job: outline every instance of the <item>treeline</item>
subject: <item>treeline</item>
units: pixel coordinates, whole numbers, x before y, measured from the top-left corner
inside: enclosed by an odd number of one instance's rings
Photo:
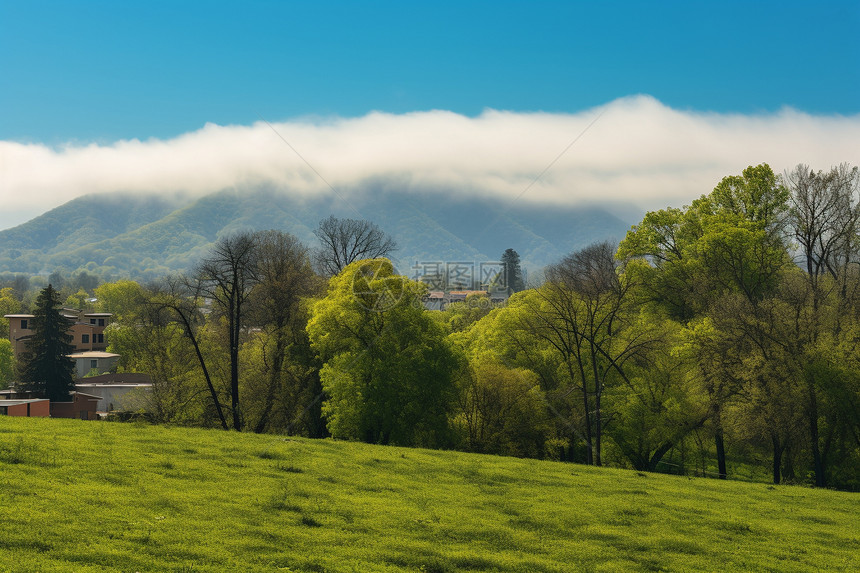
[[[477,294],[442,311],[426,311],[421,301],[428,287],[397,274],[385,257],[394,246],[372,223],[329,220],[316,231],[326,249],[313,253],[292,236],[277,232],[239,234],[221,241],[193,273],[144,286],[129,280],[103,284],[94,291],[100,309],[117,314],[108,334],[110,350],[122,354],[122,369],[149,373],[155,380],[149,410],[157,422],[342,438],[376,443],[445,448],[719,477],[739,477],[860,490],[860,174],[846,164],[821,173],[802,166],[778,178],[766,164],[723,179],[714,190],[686,207],[649,212],[617,246],[602,242],[571,254],[545,270],[542,283],[517,293],[500,307]]]

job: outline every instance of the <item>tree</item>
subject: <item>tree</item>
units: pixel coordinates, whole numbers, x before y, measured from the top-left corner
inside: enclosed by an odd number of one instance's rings
[[[466,447],[469,451],[523,457],[543,457],[552,428],[545,405],[545,399],[536,375],[527,369],[509,368],[486,355],[474,361],[467,385],[461,392],[459,402],[459,412],[454,421],[464,435]]]
[[[800,251],[801,264],[805,267],[809,297],[796,301],[799,310],[811,303],[811,314],[805,328],[799,329],[789,341],[794,346],[793,359],[806,359],[801,367],[804,373],[805,389],[805,407],[816,485],[822,487],[827,484],[826,452],[830,440],[821,436],[820,425],[822,420],[821,401],[833,385],[839,386],[840,376],[833,376],[834,369],[827,366],[820,347],[824,342],[821,337],[829,336],[838,339],[843,330],[845,320],[856,313],[858,298],[856,268],[852,269],[851,262],[857,262],[858,248],[858,223],[860,219],[860,204],[857,194],[860,189],[860,169],[842,163],[828,172],[814,172],[805,165],[799,165],[785,177],[791,195],[790,226]]]
[[[32,322],[33,335],[27,342],[26,350],[21,356],[19,376],[23,389],[54,401],[69,401],[70,392],[74,390],[74,362],[67,356],[74,351],[71,334],[66,333],[71,323],[59,312],[60,302],[59,293],[49,284],[36,299]]]
[[[14,366],[12,346],[8,338],[0,338],[0,389],[7,389],[11,381],[12,383],[14,372]]]
[[[69,295],[63,303],[66,308],[71,308],[81,310],[87,309],[90,296],[82,287],[75,294]]]
[[[223,238],[216,243],[210,255],[199,264],[195,273],[196,285],[199,294],[210,299],[213,303],[213,310],[226,321],[228,350],[230,369],[229,382],[233,428],[238,431],[242,430],[244,422],[240,406],[239,385],[239,358],[240,338],[245,318],[245,306],[253,288],[258,281],[257,256],[258,236],[252,233],[240,233],[231,237]]]
[[[321,246],[316,252],[315,257],[317,265],[321,273],[327,276],[333,276],[339,273],[347,266],[357,260],[389,257],[397,248],[396,242],[388,236],[375,224],[365,220],[347,219],[341,219],[331,216],[320,222],[314,233],[320,242]]]
[[[628,273],[636,275],[638,283],[648,285],[649,299],[669,312],[686,326],[704,328],[702,321],[723,298],[740,295],[754,306],[775,293],[789,261],[783,227],[787,216],[789,192],[766,164],[747,167],[740,176],[725,176],[709,195],[701,197],[684,209],[670,209],[648,213],[641,224],[633,228],[619,246],[618,258],[640,257],[639,262],[627,265]],[[706,329],[709,335],[693,337],[700,345],[694,345],[699,363],[712,363],[716,368],[700,369],[704,385],[712,399],[712,423],[721,477],[726,475],[726,458],[721,415],[725,401],[737,393],[739,380],[725,362],[730,355],[724,354],[726,335],[709,322]],[[721,381],[714,376],[727,376]]]
[[[300,365],[290,358],[306,357],[301,349],[307,345],[305,326],[307,322],[307,309],[302,300],[321,291],[324,284],[312,269],[307,248],[296,238],[290,234],[274,231],[257,233],[256,281],[249,299],[249,315],[259,330],[254,348],[256,358],[251,366],[261,376],[250,393],[257,397],[253,430],[259,433],[272,425],[274,413],[280,412],[282,430],[290,423],[284,418],[289,416],[295,404],[285,404],[297,401],[305,386],[318,384],[317,368],[310,364]],[[285,377],[289,378],[293,384],[286,383]]]
[[[115,321],[122,320],[126,317],[131,317],[138,313],[144,300],[145,292],[142,286],[137,282],[127,279],[122,279],[115,282],[103,283],[95,289],[94,294],[96,301],[96,309],[101,312],[111,312]]]
[[[503,265],[505,276],[505,285],[509,294],[521,291],[525,289],[519,254],[513,249],[510,248],[505,250],[501,257],[501,261]]]
[[[21,307],[21,302],[15,295],[14,289],[10,287],[0,288],[0,339],[8,339],[9,333],[9,329],[8,319],[3,317],[7,314],[13,314],[20,311]]]
[[[324,363],[320,376],[327,395],[323,408],[331,434],[335,437],[360,440],[370,443],[431,446],[448,443],[448,414],[455,400],[454,377],[461,367],[461,360],[448,344],[442,327],[430,318],[420,302],[427,286],[395,274],[391,262],[386,259],[355,261],[330,280],[327,295],[313,305],[307,329],[313,348],[318,351]]]
[[[154,382],[145,399],[147,412],[158,422],[209,426],[214,418],[224,430],[230,429],[221,405],[223,397],[209,376],[209,362],[205,357],[207,343],[202,340],[201,327],[203,317],[193,291],[185,280],[174,277],[164,277],[160,283],[143,287],[131,281],[121,281],[102,285],[101,309],[115,311],[116,320],[108,327],[109,351],[120,354],[120,372],[146,372]],[[200,381],[202,376],[205,386]]]

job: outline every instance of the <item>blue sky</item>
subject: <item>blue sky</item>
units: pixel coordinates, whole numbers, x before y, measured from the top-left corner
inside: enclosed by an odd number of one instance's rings
[[[329,183],[345,194],[375,181],[396,181],[404,190],[495,193],[506,199],[565,202],[610,200],[647,208],[682,204],[713,188],[720,178],[765,161],[779,173],[803,161],[820,170],[841,162],[860,163],[860,2],[355,2],[27,1],[0,0],[0,229],[18,224],[81,194],[119,191],[204,193],[264,184],[299,193],[330,193]]]
[[[0,53],[3,57],[0,96],[0,139],[49,143],[175,136],[210,123],[249,124],[263,117],[272,121],[311,115],[353,117],[375,110],[396,113],[441,109],[472,116],[487,108],[522,111],[576,112],[625,96],[647,93],[672,108],[724,112],[755,113],[789,106],[811,113],[860,113],[860,2],[415,2],[20,2],[0,1]]]

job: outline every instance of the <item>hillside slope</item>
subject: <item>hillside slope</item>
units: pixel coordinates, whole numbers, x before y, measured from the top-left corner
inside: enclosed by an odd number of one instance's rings
[[[0,271],[43,275],[58,270],[74,272],[86,269],[104,275],[149,279],[165,273],[188,270],[218,238],[240,230],[278,229],[292,233],[311,247],[316,243],[312,232],[320,220],[330,215],[369,219],[395,238],[400,247],[394,255],[396,265],[406,275],[417,262],[474,262],[496,261],[507,247],[518,250],[524,267],[536,269],[559,259],[572,250],[598,240],[622,238],[630,224],[598,207],[535,206],[524,201],[509,205],[487,198],[457,199],[441,192],[420,195],[402,192],[366,192],[354,194],[346,202],[333,193],[307,199],[278,190],[260,189],[253,191],[225,191],[200,198],[147,196],[90,196],[78,198],[20,226],[0,232]]]
[[[849,493],[648,474],[559,463],[296,438],[126,424],[0,417],[0,508],[0,569],[21,572],[220,571],[432,571],[564,572],[583,571],[857,571],[860,565],[860,497]]]

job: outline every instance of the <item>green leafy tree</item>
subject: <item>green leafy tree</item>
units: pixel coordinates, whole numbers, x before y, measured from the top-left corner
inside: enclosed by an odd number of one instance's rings
[[[0,288],[0,339],[8,338],[9,334],[9,326],[8,319],[4,318],[5,315],[20,312],[21,306],[21,302],[15,295],[14,289],[10,287]]]
[[[76,293],[68,296],[63,304],[67,308],[72,308],[80,310],[88,309],[90,296],[82,287]]]
[[[113,314],[115,320],[122,320],[127,316],[132,316],[139,312],[144,298],[144,288],[137,282],[127,279],[123,279],[114,282],[104,283],[97,287],[93,293],[96,300],[96,309],[101,312],[109,312]]]
[[[0,389],[8,388],[9,384],[13,381],[14,373],[14,362],[11,342],[5,338],[0,338]]]
[[[623,259],[639,257],[639,261],[627,265],[627,273],[643,286],[644,298],[666,310],[684,325],[700,325],[723,298],[740,295],[753,307],[776,293],[785,270],[789,265],[784,227],[789,211],[789,192],[767,164],[744,169],[742,175],[725,177],[708,196],[703,196],[684,209],[669,209],[648,213],[640,225],[635,226],[620,245],[616,256]],[[732,352],[726,355],[724,341],[739,340],[721,331],[711,322],[707,325],[710,335],[694,337],[698,363],[721,366],[699,369],[712,400],[711,413],[720,476],[726,476],[726,458],[721,414],[726,401],[738,394],[738,385],[744,381],[733,374],[737,369],[727,367],[726,360],[731,357],[737,363],[743,359]],[[719,381],[718,375],[728,377]]]
[[[509,368],[487,355],[473,362],[471,374],[460,396],[459,412],[453,421],[464,437],[466,450],[478,452],[523,457],[545,457],[547,444],[553,434],[545,397],[540,388],[539,381],[535,373],[523,368]]]
[[[327,295],[313,306],[307,328],[312,346],[325,362],[320,375],[327,397],[322,409],[333,437],[362,440],[371,443],[432,446],[448,442],[448,416],[455,399],[454,375],[461,368],[461,360],[448,344],[442,327],[428,316],[420,301],[427,286],[394,274],[391,262],[386,259],[372,259],[353,262],[330,280]]]
[[[74,390],[74,362],[67,356],[74,351],[71,335],[67,333],[70,323],[59,311],[60,303],[59,293],[49,284],[36,299],[32,322],[33,336],[28,340],[26,350],[21,357],[19,376],[23,389],[54,401],[67,401],[70,397],[70,392]]]

